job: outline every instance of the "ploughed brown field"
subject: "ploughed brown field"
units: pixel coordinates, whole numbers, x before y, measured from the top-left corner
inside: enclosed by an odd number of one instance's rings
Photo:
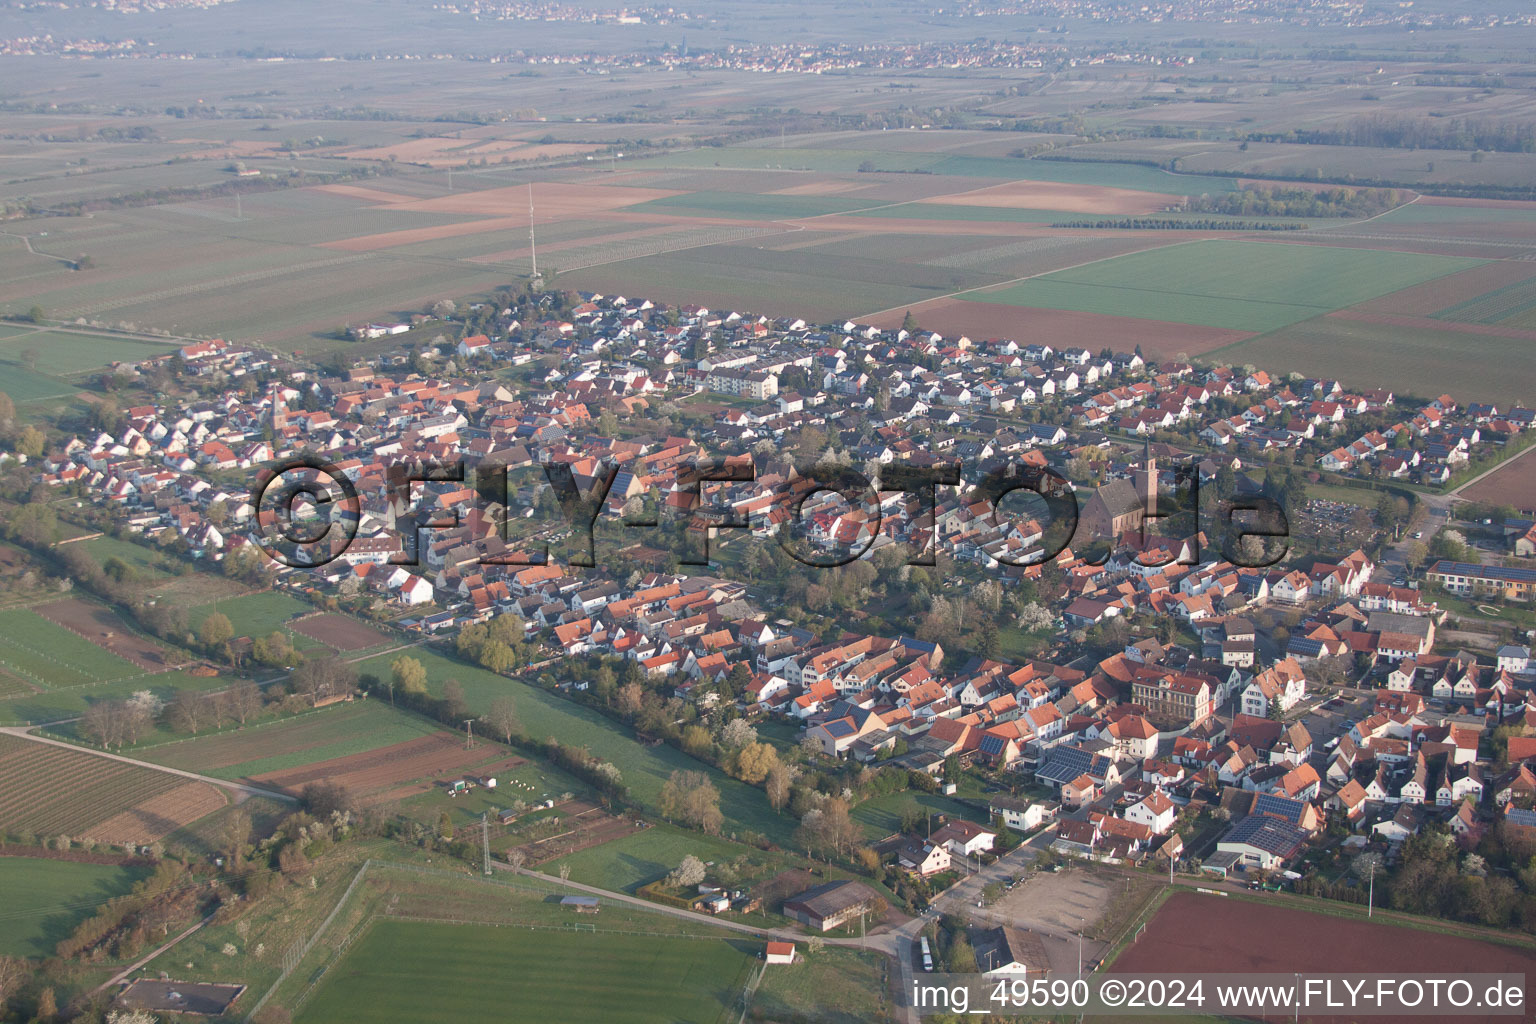
[[[1234,898],[1180,891],[1169,898],[1145,928],[1139,939],[1116,959],[1109,971],[1114,974],[1241,973],[1374,973],[1450,977],[1470,973],[1527,973],[1536,968],[1536,952],[1459,936],[1332,916]],[[1491,1016],[1456,1016],[1457,1021],[1486,1021],[1490,1024],[1522,1018]],[[1302,1020],[1333,1021],[1347,1018],[1315,1016]]]
[[[291,627],[294,631],[317,640],[339,651],[357,651],[385,643],[388,637],[369,626],[347,616],[331,613],[324,613],[319,615],[310,616],[292,623]]]
[[[342,785],[366,802],[377,803],[400,799],[431,790],[436,782],[458,777],[473,767],[475,775],[497,775],[527,763],[523,758],[509,756],[488,760],[492,748],[482,745],[467,749],[462,738],[456,734],[438,733],[374,750],[253,776],[250,781],[295,793],[311,782],[332,782]]]
[[[1522,261],[1504,260],[1483,264],[1376,298],[1351,308],[1358,313],[1377,313],[1399,316],[1430,317],[1444,309],[1507,286],[1536,277],[1536,264]],[[1436,321],[1443,326],[1446,322]]]
[[[223,791],[207,782],[189,781],[169,791],[144,800],[127,810],[112,816],[86,830],[84,837],[111,844],[144,844],[149,843],[226,805],[227,799]]]
[[[1056,210],[1098,214],[1150,214],[1165,210],[1175,201],[1167,194],[1100,186],[1037,181],[1015,181],[959,193],[933,197],[924,201],[932,204],[997,208],[1036,209]]]
[[[1080,346],[1096,352],[1107,346],[1119,351],[1132,351],[1140,344],[1144,356],[1150,359],[1169,359],[1181,353],[1191,358],[1253,336],[1248,332],[1083,312],[1033,308],[949,298],[942,298],[912,305],[911,310],[923,329],[938,331],[948,337],[964,334],[974,341],[1005,337],[1022,343],[1045,343],[1054,346]],[[905,318],[905,309],[863,318],[881,329],[899,327]]]
[[[78,599],[68,599],[39,606],[35,609],[38,614],[86,639],[90,642],[150,672],[166,671],[175,666],[166,658],[166,651],[131,631],[130,627],[111,610]]]
[[[1488,476],[1460,492],[1460,496],[1473,501],[1512,505],[1527,514],[1532,514],[1536,509],[1536,449],[1531,449],[1500,467]]]

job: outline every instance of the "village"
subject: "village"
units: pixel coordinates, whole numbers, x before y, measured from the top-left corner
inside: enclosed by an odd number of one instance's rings
[[[1377,897],[1355,862],[1396,869],[1412,836],[1443,832],[1480,865],[1491,840],[1518,868],[1536,843],[1536,673],[1528,643],[1499,617],[1529,603],[1536,524],[1511,509],[1467,523],[1433,492],[1385,487],[1442,483],[1475,458],[1483,470],[1519,448],[1536,414],[1437,396],[1425,402],[1245,368],[1148,362],[1137,354],[942,337],[911,323],[899,330],[778,320],[620,296],[533,294],[352,329],[357,339],[408,338],[404,351],[326,368],[218,341],[190,344],[171,357],[111,368],[120,380],[172,373],[184,398],[123,409],[116,424],[48,451],[34,465],[44,489],[109,515],[118,530],[206,565],[369,618],[403,636],[446,641],[491,671],[519,677],[536,661],[544,686],[707,758],[693,728],[738,752],[721,765],[767,788],[795,777],[767,764],[754,771],[725,734],[746,725],[793,747],[820,773],[889,770],[918,792],[967,795],[986,813],[923,815],[868,846],[869,878],[919,910],[973,878],[981,907],[1029,865],[1074,860],[1367,901]],[[974,487],[936,488],[931,507],[896,489],[861,503],[817,482],[807,461],[858,467],[872,480],[894,468],[1051,471],[1076,491],[1078,530],[1049,553],[1050,516],[1013,515]],[[1206,535],[1207,515],[1180,499],[1192,482],[1222,499],[1270,496],[1303,524],[1324,520],[1312,550],[1339,540],[1328,509],[1358,493],[1345,527],[1359,545],[1342,557],[1307,554],[1303,536],[1279,553]],[[337,530],[307,563],[268,558],[266,534],[285,523],[242,483],[286,459],[306,485],[345,478]],[[869,884],[845,878],[784,895],[774,909],[814,934],[877,922],[889,905]],[[1041,938],[995,917],[970,939],[1001,973],[1042,969]],[[756,903],[697,872],[649,898],[703,913],[749,912]],[[829,854],[852,854],[845,814],[824,803],[805,809],[800,835]],[[557,497],[558,467],[597,513],[591,542]],[[1518,895],[1509,883],[1481,903],[1479,921],[1508,924]],[[695,464],[722,457],[732,480],[699,483]],[[418,470],[427,464],[464,466],[453,478]],[[848,601],[888,610],[850,616]],[[1329,500],[1306,497],[1323,480]]]

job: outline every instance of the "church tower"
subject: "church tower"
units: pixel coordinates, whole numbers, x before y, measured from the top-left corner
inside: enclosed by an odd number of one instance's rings
[[[1138,477],[1139,488],[1146,517],[1151,519],[1157,515],[1158,474],[1155,456],[1151,454],[1149,438],[1144,445],[1143,467]]]
[[[272,392],[271,411],[271,425],[274,436],[281,436],[287,425],[286,416],[286,407],[282,395],[282,388],[280,384],[274,383]]]

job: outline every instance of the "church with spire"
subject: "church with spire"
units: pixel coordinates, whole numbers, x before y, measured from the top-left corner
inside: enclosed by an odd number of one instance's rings
[[[1110,481],[1096,489],[1080,511],[1079,530],[1087,530],[1087,535],[1113,540],[1128,531],[1141,531],[1149,517],[1156,517],[1157,508],[1158,475],[1157,462],[1148,442],[1144,448],[1142,464],[1130,478]]]

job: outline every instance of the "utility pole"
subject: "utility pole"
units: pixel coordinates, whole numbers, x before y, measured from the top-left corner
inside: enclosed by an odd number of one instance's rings
[[[465,721],[467,738],[465,750],[473,748],[474,744],[472,729],[474,719],[469,719]]]
[[[483,860],[483,872],[485,876],[489,877],[492,873],[489,845],[488,832],[488,815],[483,811],[481,821]]]
[[[1368,900],[1368,918],[1373,917],[1374,887],[1374,861],[1370,866]]]

